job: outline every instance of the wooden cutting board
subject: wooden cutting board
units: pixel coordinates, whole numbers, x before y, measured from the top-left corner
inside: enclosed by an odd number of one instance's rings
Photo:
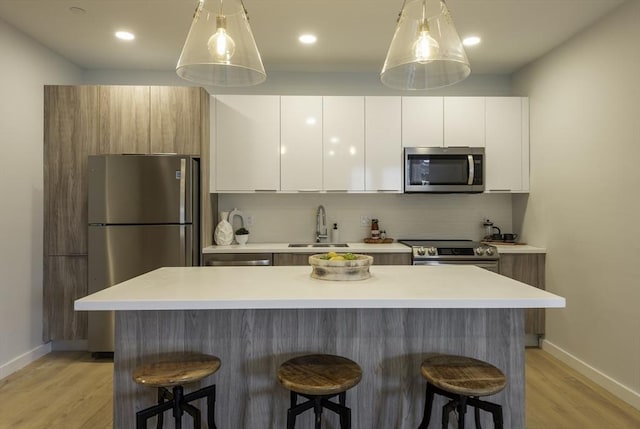
[[[393,243],[395,239],[391,238],[377,239],[365,238],[364,241],[364,243],[371,244],[386,244]]]
[[[515,242],[499,241],[495,241],[491,240],[493,241],[483,241],[480,243],[491,245],[525,245],[528,243],[522,242]]]

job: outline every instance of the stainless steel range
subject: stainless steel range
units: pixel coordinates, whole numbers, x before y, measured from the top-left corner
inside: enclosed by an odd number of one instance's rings
[[[499,266],[499,255],[496,247],[469,240],[423,240],[406,239],[398,241],[412,248],[412,261],[413,265],[443,265],[447,264],[466,265],[475,265],[487,269],[491,271],[498,272]]]

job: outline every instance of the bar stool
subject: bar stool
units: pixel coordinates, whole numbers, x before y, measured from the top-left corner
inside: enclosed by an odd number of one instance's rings
[[[209,355],[197,353],[179,353],[159,357],[157,362],[150,363],[139,366],[133,372],[133,379],[137,384],[158,388],[158,404],[136,412],[136,429],[146,428],[148,419],[157,415],[157,429],[163,428],[163,412],[172,409],[176,429],[182,429],[182,415],[186,412],[194,419],[194,428],[201,428],[201,418],[200,411],[194,406],[190,402],[207,397],[207,422],[209,429],[216,429],[214,408],[215,404],[215,384],[200,389],[185,395],[183,387],[184,385],[196,382],[216,372],[220,367],[221,363],[219,358]],[[168,388],[173,388],[170,392]]]
[[[346,391],[358,384],[362,376],[362,371],[359,365],[351,360],[340,356],[321,354],[313,354],[293,358],[281,364],[278,370],[278,379],[282,386],[290,391],[291,406],[287,413],[287,429],[294,429],[297,416],[307,410],[313,408],[315,415],[315,429],[321,429],[322,409],[326,408],[340,415],[340,429],[351,429],[351,410],[346,405]],[[297,402],[299,394],[308,400],[299,404]],[[338,402],[329,401],[338,395]]]
[[[479,413],[480,409],[490,412],[496,429],[503,429],[502,407],[497,404],[481,400],[478,397],[492,395],[503,390],[506,385],[506,377],[498,368],[486,362],[468,357],[452,355],[435,355],[425,359],[421,366],[421,373],[427,381],[425,404],[423,419],[418,429],[428,429],[434,394],[439,394],[452,400],[442,407],[442,428],[448,428],[449,414],[456,408],[458,412],[458,428],[464,428],[465,416],[467,405],[475,407],[475,418],[476,428],[480,429]]]

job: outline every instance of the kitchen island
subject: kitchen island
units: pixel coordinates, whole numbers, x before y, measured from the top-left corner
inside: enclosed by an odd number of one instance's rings
[[[423,405],[425,383],[420,374],[420,363],[427,353],[450,353],[467,355],[488,361],[502,369],[508,377],[508,388],[491,399],[504,405],[505,427],[524,428],[524,351],[523,308],[564,307],[564,298],[473,266],[374,266],[369,280],[336,282],[311,279],[309,267],[207,267],[161,268],[76,301],[75,310],[116,310],[116,334],[114,362],[114,428],[134,428],[135,412],[155,402],[155,391],[138,386],[131,379],[132,369],[158,353],[192,350],[213,354],[221,358],[222,368],[208,380],[218,385],[217,423],[220,428],[284,428],[289,395],[277,382],[276,371],[280,363],[298,354],[317,352],[338,354],[356,360],[364,370],[361,383],[349,392],[347,400],[353,411],[354,428],[416,428],[420,420]],[[299,427],[310,427],[313,413],[299,417]],[[336,418],[329,412],[326,417],[329,429],[337,427]]]

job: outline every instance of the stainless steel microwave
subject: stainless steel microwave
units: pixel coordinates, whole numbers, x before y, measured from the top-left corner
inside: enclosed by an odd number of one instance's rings
[[[485,190],[485,153],[484,148],[468,147],[452,147],[448,148],[430,147],[413,147],[404,149],[404,193],[479,193]]]

